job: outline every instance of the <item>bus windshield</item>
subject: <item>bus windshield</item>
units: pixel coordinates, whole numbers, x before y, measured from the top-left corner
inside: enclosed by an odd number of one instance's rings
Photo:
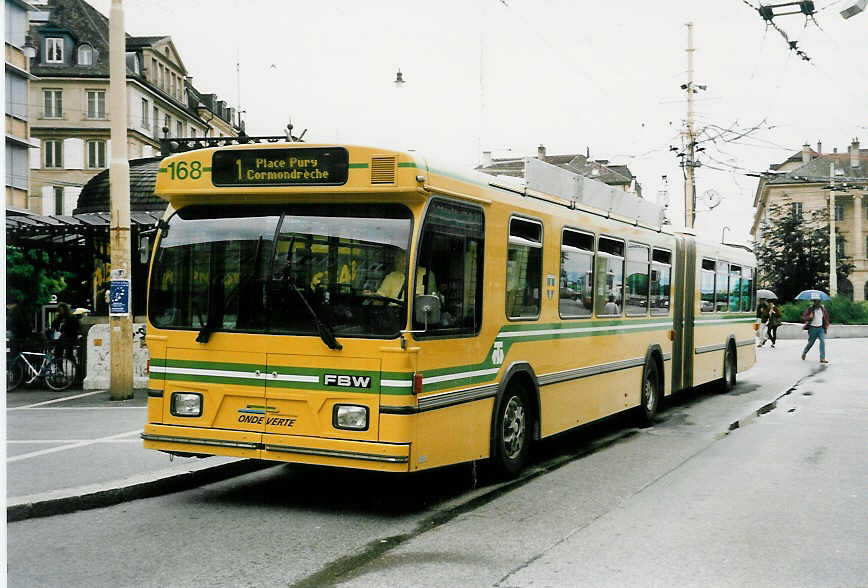
[[[157,249],[150,284],[148,312],[151,321],[156,328],[196,330],[202,336],[221,331],[323,336],[323,328],[334,336],[395,338],[406,323],[407,312],[405,278],[408,273],[407,259],[413,218],[408,208],[398,205],[331,205],[297,204],[276,206],[191,206],[180,209],[169,219]]]

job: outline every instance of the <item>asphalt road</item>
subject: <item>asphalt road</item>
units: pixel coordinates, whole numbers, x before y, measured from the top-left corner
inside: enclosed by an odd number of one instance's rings
[[[427,586],[752,586],[868,586],[868,502],[866,493],[868,432],[868,340],[837,340],[828,346],[830,366],[798,360],[799,341],[781,341],[776,350],[760,349],[760,365],[744,375],[731,395],[716,395],[704,389],[672,400],[652,428],[638,429],[622,417],[544,442],[536,449],[534,465],[519,480],[498,486],[467,465],[406,477],[284,465],[180,493],[93,510],[11,523],[8,527],[8,581],[10,586],[262,586],[274,585]]]

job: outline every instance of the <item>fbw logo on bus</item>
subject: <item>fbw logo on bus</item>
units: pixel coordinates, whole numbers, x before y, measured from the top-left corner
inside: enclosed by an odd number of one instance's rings
[[[343,374],[324,374],[323,384],[327,386],[352,387],[359,388],[371,388],[371,378],[367,376],[354,376]]]

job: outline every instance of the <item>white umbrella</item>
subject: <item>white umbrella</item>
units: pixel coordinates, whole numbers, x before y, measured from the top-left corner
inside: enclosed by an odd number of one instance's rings
[[[766,289],[761,289],[757,291],[757,299],[773,299],[777,301],[778,297],[773,291]]]

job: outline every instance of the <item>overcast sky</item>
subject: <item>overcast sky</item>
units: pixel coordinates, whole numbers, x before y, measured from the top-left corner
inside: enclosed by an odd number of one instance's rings
[[[802,61],[750,6],[758,0],[599,0],[476,0],[402,1],[125,0],[125,29],[135,36],[170,34],[198,90],[216,93],[236,107],[240,104],[249,134],[281,134],[289,118],[309,142],[338,142],[413,149],[468,169],[479,163],[483,149],[497,157],[534,155],[542,143],[549,154],[582,153],[628,166],[643,185],[644,197],[655,200],[667,174],[673,220],[681,222],[684,187],[682,171],[670,146],[681,147],[686,109],[685,93],[678,87],[687,80],[687,21],[694,22],[695,82],[709,87],[695,97],[696,127],[700,139],[719,137],[724,130],[759,129],[736,141],[706,140],[696,181],[700,211],[704,192],[715,190],[724,200],[716,210],[697,214],[697,232],[718,241],[723,225],[731,226],[727,241],[747,239],[757,179],[743,173],[764,170],[799,150],[804,142],[845,151],[854,136],[868,147],[868,11],[845,20],[838,13],[856,0],[815,0],[817,25],[798,14],[773,19],[812,61]],[[92,4],[108,16],[111,0],[92,0]],[[398,89],[392,83],[399,67],[407,83]]]

